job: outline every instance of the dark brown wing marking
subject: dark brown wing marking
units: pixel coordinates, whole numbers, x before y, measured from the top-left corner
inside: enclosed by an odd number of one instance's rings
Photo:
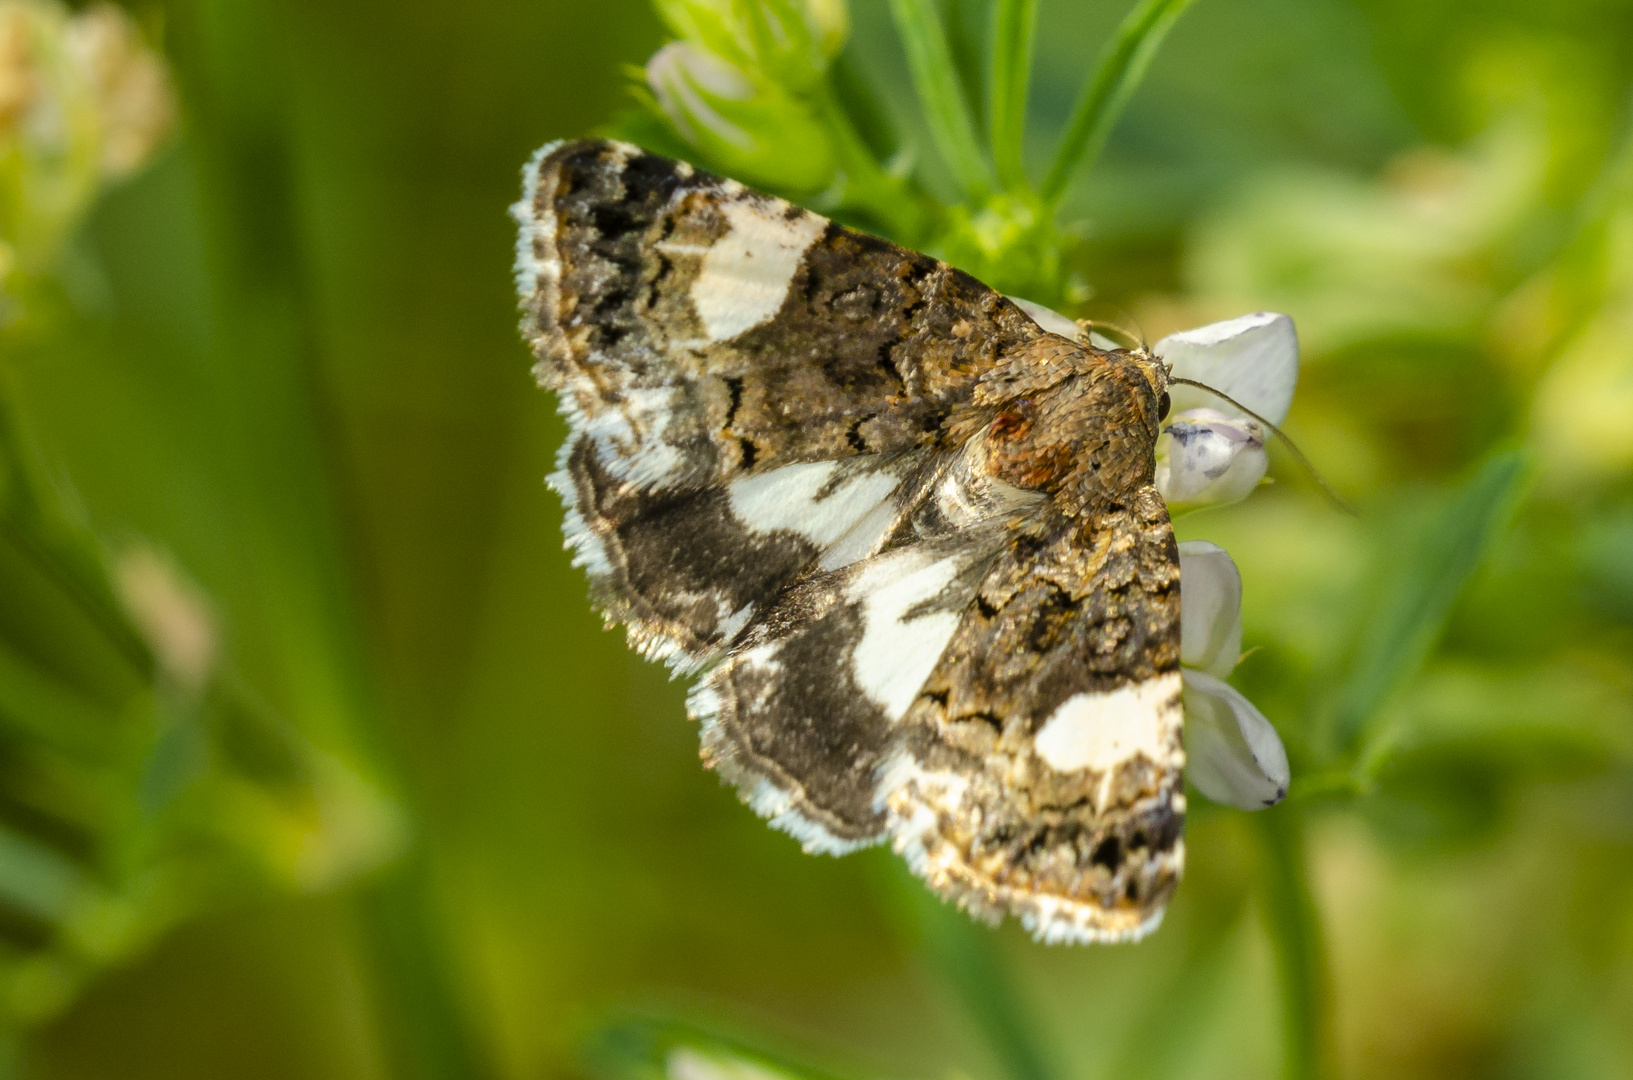
[[[968,276],[925,256],[838,226],[786,203],[625,144],[582,140],[545,148],[525,169],[516,270],[525,336],[535,351],[538,381],[556,392],[571,429],[552,483],[568,504],[568,540],[609,617],[626,622],[637,645],[685,666],[707,662],[741,625],[750,606],[763,603],[817,560],[819,545],[722,515],[721,486],[791,464],[900,453],[938,445],[946,416],[968,402],[976,378],[1007,349],[1043,333],[1017,306]]]
[[[750,629],[737,649],[701,681],[688,702],[692,715],[702,723],[704,760],[737,786],[746,802],[812,850],[838,854],[883,838],[886,819],[878,800],[877,773],[898,741],[899,723],[942,654],[1003,536],[1002,527],[904,546],[799,583]]]

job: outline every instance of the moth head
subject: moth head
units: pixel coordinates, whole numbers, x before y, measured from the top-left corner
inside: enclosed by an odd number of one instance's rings
[[[1125,355],[1132,361],[1151,385],[1157,404],[1159,423],[1166,418],[1170,409],[1168,389],[1171,368],[1153,353],[1143,334],[1113,322],[1090,319],[1078,319],[1077,324],[1079,331],[1077,341],[1101,352],[1114,352]]]
[[[1171,401],[1168,391],[1171,379],[1169,367],[1143,347],[1126,351],[1126,357],[1145,379],[1151,388],[1156,408],[1156,422],[1160,423],[1166,419],[1170,411]]]

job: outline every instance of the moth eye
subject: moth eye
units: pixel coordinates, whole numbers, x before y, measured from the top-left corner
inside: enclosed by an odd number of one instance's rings
[[[1165,391],[1160,397],[1158,415],[1159,422],[1164,419],[1169,413],[1171,405],[1171,401],[1169,393]]]

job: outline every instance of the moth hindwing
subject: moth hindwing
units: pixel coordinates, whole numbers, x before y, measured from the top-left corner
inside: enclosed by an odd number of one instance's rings
[[[635,648],[699,678],[688,707],[702,727],[703,756],[761,814],[814,850],[837,853],[888,840],[934,888],[985,918],[1012,913],[1046,941],[1134,939],[1156,925],[1183,867],[1178,555],[1164,504],[1151,484],[1164,368],[1143,353],[1102,350],[1046,332],[1012,302],[955,268],[622,142],[582,141],[547,145],[525,167],[516,268],[525,335],[571,429],[549,482],[566,503],[565,539],[609,621],[624,623]]]

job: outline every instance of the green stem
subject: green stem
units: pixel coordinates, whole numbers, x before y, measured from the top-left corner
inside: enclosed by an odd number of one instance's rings
[[[21,420],[14,411],[9,387],[0,376],[0,480],[5,488],[0,494],[0,541],[7,541],[93,623],[117,652],[145,677],[153,662],[146,645],[133,629],[114,595],[91,539],[66,524],[55,495],[42,478],[43,471],[21,429]]]
[[[444,932],[447,920],[439,910],[421,839],[420,848],[361,887],[355,897],[361,938],[374,982],[372,990],[388,1022],[381,1025],[387,1059],[395,1080],[479,1080],[492,1075],[469,1022],[460,1009]]]
[[[1023,164],[1023,147],[1026,109],[1036,27],[1037,0],[997,0],[993,14],[991,81],[989,91],[989,139],[999,180],[1010,193],[1021,194],[1028,190]]]
[[[974,922],[969,915],[942,901],[916,882],[912,882],[921,938],[930,959],[982,1032],[1009,1080],[1053,1080],[1054,1071],[1049,1065],[1015,987],[996,950],[993,931]]]
[[[254,489],[239,527],[248,542],[239,557],[252,570],[244,591],[271,644],[261,662],[288,686],[278,704],[304,736],[363,766],[406,805],[410,819],[419,818],[360,643],[340,527],[345,510],[329,487],[335,443],[325,424],[320,336],[310,300],[310,254],[299,241],[311,231],[301,216],[291,104],[284,92],[293,59],[284,49],[295,31],[287,5],[270,0],[190,0],[167,7],[167,34],[179,83],[189,106],[189,142],[198,165],[204,221],[210,242],[216,375],[224,410],[236,426],[224,467]],[[398,1080],[470,1080],[492,1074],[481,1054],[481,1037],[462,1008],[448,958],[446,913],[437,905],[422,832],[415,830],[416,850],[357,889],[354,909],[373,980],[378,1022]]]
[[[960,83],[942,23],[933,0],[890,0],[890,9],[904,45],[917,94],[938,149],[970,203],[980,202],[992,186],[991,172],[977,138],[976,127]]]
[[[815,100],[824,122],[834,136],[836,155],[845,183],[838,202],[863,212],[883,226],[893,239],[911,246],[922,244],[929,233],[934,215],[924,196],[904,179],[887,173],[880,166],[835,93],[829,91],[818,95]]]
[[[1258,816],[1267,857],[1263,894],[1266,928],[1274,948],[1282,998],[1283,1038],[1285,1052],[1283,1074],[1286,1080],[1324,1080],[1334,1074],[1330,980],[1318,911],[1310,887],[1306,853],[1304,816],[1296,806],[1285,806]]]
[[[1125,18],[1103,52],[1093,73],[1077,100],[1054,161],[1041,188],[1042,202],[1050,208],[1057,203],[1073,175],[1092,164],[1103,148],[1111,130],[1142,79],[1168,31],[1194,0],[1141,0]]]

